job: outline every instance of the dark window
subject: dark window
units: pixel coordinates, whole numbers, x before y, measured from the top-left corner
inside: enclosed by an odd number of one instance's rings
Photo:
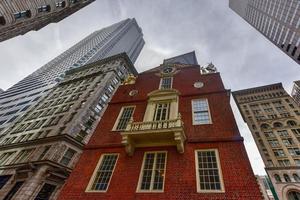
[[[45,5],[38,7],[38,11],[39,13],[44,12],[50,12],[51,8],[50,5]]]
[[[0,176],[0,189],[4,186],[9,179],[10,179],[11,175],[3,175],[5,176]]]
[[[35,200],[49,200],[56,187],[55,185],[50,185],[52,184],[45,183],[36,197]]]
[[[11,200],[13,197],[17,192],[20,188],[24,182],[25,181],[19,181],[18,183],[17,181],[13,187],[5,197],[3,200]]]
[[[0,16],[0,25],[5,25],[6,24],[6,20],[5,20],[4,16]]]

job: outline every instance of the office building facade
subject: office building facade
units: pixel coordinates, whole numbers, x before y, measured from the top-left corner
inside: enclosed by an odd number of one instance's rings
[[[123,80],[127,80],[137,73],[132,63],[125,53],[123,53],[71,70],[67,72],[64,80],[57,85],[33,107],[14,124],[8,130],[0,144],[0,199],[29,200],[56,199],[61,187],[69,175],[77,161],[84,145],[88,142],[108,103],[116,90]]]
[[[264,162],[266,171],[271,181],[280,200],[297,200],[300,196],[300,113],[300,109],[289,94],[284,89],[281,83],[274,84],[232,92],[232,93],[244,120],[247,124],[251,132],[262,158]]]
[[[16,36],[23,35],[32,30],[36,31],[46,26],[50,23],[56,23],[60,21],[93,2],[95,0],[47,0],[43,1],[35,0],[26,1],[22,0],[17,0],[13,1],[9,0],[2,0],[0,3],[0,42],[12,38]]]
[[[294,100],[300,108],[300,81],[294,81],[294,85],[292,90],[292,94],[291,94]]]
[[[300,50],[299,46],[300,42],[300,1],[296,0],[267,0],[263,1],[259,0],[229,0],[229,7],[239,15],[262,34],[285,53],[289,56],[296,62],[300,65]]]
[[[262,200],[262,196],[253,173],[240,135],[230,107],[230,91],[224,88],[220,75],[216,71],[209,73],[201,73],[200,66],[179,63],[177,58],[175,64],[171,62],[141,73],[127,85],[120,86],[113,97],[92,137],[86,147],[70,177],[67,181],[58,199],[63,200],[120,199],[125,200],[138,199],[142,200],[161,199],[225,199]]]
[[[26,112],[28,108],[36,103],[42,96],[46,95],[53,86],[63,79],[65,71],[71,68],[76,68],[81,66],[119,53],[126,52],[133,63],[136,60],[143,47],[144,43],[142,31],[135,19],[127,19],[110,26],[94,32],[69,49],[16,84],[0,94],[0,134],[4,132],[7,127],[17,118]]]

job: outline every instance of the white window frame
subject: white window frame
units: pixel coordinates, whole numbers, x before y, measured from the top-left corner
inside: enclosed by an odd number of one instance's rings
[[[199,98],[197,99],[193,99],[191,100],[192,114],[192,125],[203,125],[212,124],[212,120],[210,108],[209,103],[207,98]],[[194,118],[195,119],[194,111],[195,113],[193,105],[193,101],[197,101],[198,100],[204,100],[208,103],[207,104],[208,110],[207,108],[209,118],[209,122],[207,123],[199,123],[195,122]]]
[[[161,77],[159,87],[159,89],[165,90],[174,88],[173,87],[173,77],[167,76],[165,77]],[[170,88],[162,88],[163,79],[165,79],[166,78],[170,78],[171,82],[170,84]]]
[[[117,153],[104,153],[102,154],[101,154],[100,158],[95,168],[91,178],[90,179],[87,187],[85,191],[85,192],[102,193],[106,193],[110,185],[110,183],[112,179],[114,172],[118,162],[119,156],[121,154]],[[112,173],[110,177],[110,181],[109,179],[106,190],[94,190],[93,191],[92,186],[94,182],[98,171],[101,164],[103,160],[105,155],[117,155],[117,157],[116,162],[112,171]]]
[[[141,168],[140,169],[139,178],[136,191],[138,193],[162,193],[164,192],[165,184],[165,178],[167,173],[166,169],[168,156],[168,151],[145,151],[144,154]],[[164,153],[166,154],[165,158],[164,175],[165,173],[163,180],[163,186],[162,190],[155,190],[151,189],[152,187],[152,179],[150,185],[150,189],[148,190],[142,190],[141,188],[140,190],[143,177],[143,173],[145,162],[147,152],[148,153],[156,153],[154,154],[160,153]],[[156,162],[156,160],[155,158],[153,165],[155,166]]]
[[[195,160],[196,178],[196,183],[197,193],[224,193],[225,191],[224,182],[222,172],[219,155],[218,149],[196,149],[195,152]],[[217,163],[221,188],[220,190],[202,190],[200,187],[199,171],[199,167],[198,154],[196,153],[200,152],[204,152],[206,151],[214,151],[216,156]]]
[[[133,117],[135,110],[136,106],[134,105],[130,106],[123,106],[120,111],[114,125],[112,130],[115,131],[121,131],[126,130],[126,126],[125,129],[117,129],[117,127],[119,123],[121,117],[125,108],[133,108],[132,116],[130,117]]]

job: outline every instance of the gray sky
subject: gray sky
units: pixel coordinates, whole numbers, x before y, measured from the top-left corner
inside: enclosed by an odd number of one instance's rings
[[[0,43],[0,57],[1,61],[0,72],[0,88],[6,89],[58,55],[94,31],[129,17],[135,17],[138,23],[142,27],[146,44],[136,63],[137,70],[142,71],[157,66],[166,58],[195,50],[198,58],[199,64],[203,65],[212,61],[221,73],[225,86],[233,91],[277,82],[281,82],[290,94],[294,80],[300,79],[300,66],[282,52],[230,9],[227,0],[120,0],[98,0],[57,24],[51,24],[37,32],[31,32],[4,42]],[[255,174],[265,174],[262,161],[249,130],[241,118],[233,99],[231,103],[242,135],[245,139],[245,145]]]

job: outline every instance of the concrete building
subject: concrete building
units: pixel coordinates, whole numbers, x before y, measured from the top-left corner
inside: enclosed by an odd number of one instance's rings
[[[0,0],[0,42],[14,37],[19,35],[23,35],[32,30],[36,31],[51,23],[56,23],[60,21],[93,2],[95,0],[46,0],[42,1],[38,0],[32,0],[28,1],[20,0]]]
[[[271,184],[268,177],[266,176],[258,176],[257,174],[256,178],[259,185],[264,198],[264,200],[279,200],[278,198],[274,198],[274,196],[271,190],[272,185]]]
[[[239,15],[268,39],[290,57],[300,65],[300,50],[299,46],[300,40],[300,0],[264,0],[266,1],[258,0],[229,0],[229,7]]]
[[[294,100],[300,108],[300,81],[294,81],[294,85],[292,91],[292,96]]]
[[[61,192],[58,199],[63,200],[120,199],[125,200],[140,199],[138,200],[165,199],[179,200],[188,199],[221,199],[262,200],[262,196],[252,170],[244,147],[243,140],[239,133],[230,105],[230,90],[225,90],[219,72],[201,73],[200,65],[179,63],[180,58],[173,62],[166,63],[140,74],[128,84],[119,87],[107,108],[90,141],[86,146],[76,166]]]
[[[292,98],[284,89],[281,83],[274,84],[237,91],[232,93],[244,120],[247,124],[251,132],[260,153],[264,162],[266,171],[273,185],[280,200],[296,200],[300,198],[300,135],[300,110]]]
[[[24,115],[12,126],[8,130],[0,145],[0,199],[9,200],[56,199],[61,188],[77,161],[84,145],[88,142],[107,105],[115,91],[123,80],[130,80],[131,74],[137,75],[137,73],[129,58],[123,53],[66,72],[65,79],[56,86],[40,101]]]
[[[142,31],[135,19],[127,19],[110,26],[94,32],[69,49],[40,68],[4,92],[0,94],[0,138],[1,136],[1,129],[4,133],[5,128],[12,124],[14,120],[26,112],[29,107],[34,105],[40,98],[48,93],[50,89],[60,81],[64,76],[65,71],[71,68],[75,68],[119,53],[126,52],[132,62],[135,62],[144,44]]]

